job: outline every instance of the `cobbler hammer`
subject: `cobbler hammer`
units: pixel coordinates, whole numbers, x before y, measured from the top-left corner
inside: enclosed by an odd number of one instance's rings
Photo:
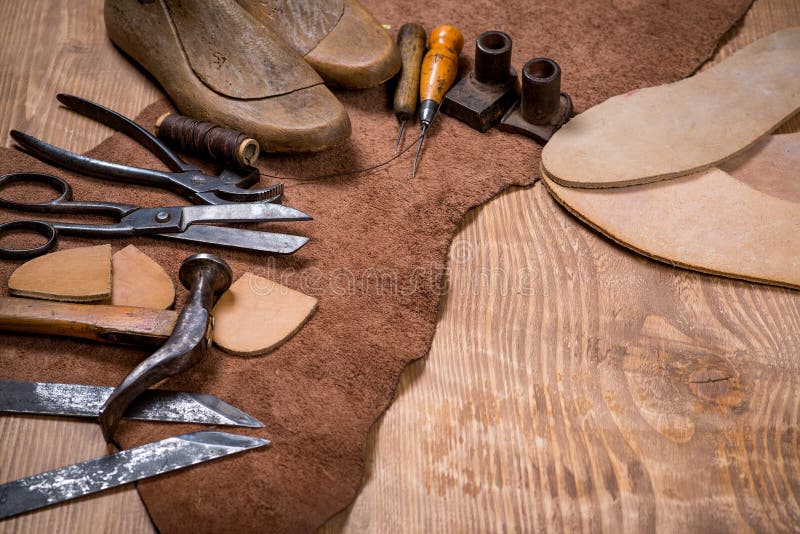
[[[121,418],[127,407],[145,390],[166,378],[180,373],[192,367],[205,357],[211,344],[212,315],[211,310],[217,297],[232,284],[232,272],[227,262],[212,254],[195,254],[184,260],[179,271],[179,278],[184,287],[191,290],[188,301],[181,311],[172,334],[161,348],[138,365],[113,391],[102,408],[99,419],[106,441],[111,442]]]

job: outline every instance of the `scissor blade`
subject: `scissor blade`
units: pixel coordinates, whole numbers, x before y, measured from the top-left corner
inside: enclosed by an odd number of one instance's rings
[[[229,223],[244,222],[283,222],[313,220],[310,216],[296,209],[278,204],[265,202],[249,202],[245,203],[236,203],[217,205],[203,205],[187,206],[182,208],[182,225],[188,226],[194,223],[209,222]]]
[[[169,438],[24,478],[0,485],[0,520],[33,510],[187,467],[267,445],[269,440],[215,431],[203,431]]]
[[[103,405],[114,388],[103,386],[0,380],[0,413],[24,413],[29,414],[97,418]],[[263,424],[253,417],[212,395],[182,391],[146,390],[127,410],[124,417],[130,419],[165,422],[175,422],[262,428]]]
[[[277,254],[292,254],[309,241],[307,237],[226,227],[201,225],[191,225],[182,233],[173,233],[157,234],[161,237],[201,244],[207,244]]]

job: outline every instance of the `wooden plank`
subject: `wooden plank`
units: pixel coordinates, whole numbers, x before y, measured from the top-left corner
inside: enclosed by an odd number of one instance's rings
[[[800,304],[795,293],[670,269],[622,251],[573,221],[538,187],[508,193],[465,218],[451,253],[451,290],[445,301],[431,355],[403,373],[396,402],[369,436],[365,487],[354,506],[330,521],[323,531],[354,530],[529,530],[534,526],[615,530],[656,524],[671,530],[749,526],[795,528],[796,499],[790,483],[798,478],[796,381]],[[0,65],[0,132],[14,127],[77,151],[89,149],[109,134],[109,130],[58,107],[54,94],[64,91],[87,96],[133,117],[161,93],[106,40],[100,0],[66,0],[56,9],[47,1],[6,0],[0,3]],[[91,423],[28,417],[0,417],[0,481],[15,478],[103,453],[104,445],[98,427]],[[3,532],[154,531],[135,492],[129,488],[3,522]],[[779,28],[800,24],[800,4],[791,0],[758,0],[744,22],[724,43],[717,58]],[[509,287],[525,288],[525,276],[532,276],[542,293],[510,292]],[[497,278],[500,267],[521,277],[512,287]],[[793,118],[781,131],[800,131],[800,117]],[[669,306],[653,309],[651,302],[667,298]],[[542,339],[555,339],[553,346],[542,346]]]
[[[330,520],[321,532],[434,532],[619,531],[708,532],[798,530],[800,513],[796,483],[800,469],[798,454],[800,293],[708,276],[663,266],[617,247],[573,219],[538,185],[531,189],[511,191],[467,216],[451,248],[450,285],[429,356],[403,372],[395,402],[370,432],[366,454],[365,485],[352,506]],[[777,29],[800,24],[800,3],[793,0],[758,0],[744,20],[723,42],[712,62]],[[534,280],[534,294],[513,282],[528,275]],[[800,116],[793,117],[779,132],[800,131]]]

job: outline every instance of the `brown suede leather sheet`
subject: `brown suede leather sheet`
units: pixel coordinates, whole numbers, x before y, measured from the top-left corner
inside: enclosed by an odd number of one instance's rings
[[[448,117],[440,116],[429,134],[416,180],[410,180],[411,152],[387,168],[365,174],[310,182],[286,181],[285,203],[314,215],[314,222],[267,226],[263,228],[313,236],[313,241],[292,257],[274,259],[250,253],[213,250],[228,260],[237,278],[247,270],[320,298],[319,310],[292,340],[263,357],[236,357],[217,350],[193,370],[160,386],[213,393],[265,422],[264,430],[234,429],[271,439],[272,446],[144,482],[138,487],[154,522],[164,532],[292,532],[313,530],[353,499],[361,483],[365,438],[370,427],[391,402],[401,369],[409,362],[426,354],[433,336],[449,241],[464,213],[512,185],[532,184],[538,172],[540,149],[531,139],[493,131],[483,135]],[[571,93],[579,112],[618,93],[679,79],[692,73],[713,52],[719,38],[746,10],[751,0],[733,0],[653,2],[638,0],[556,2],[453,0],[429,2],[375,0],[364,2],[379,20],[395,29],[409,20],[424,21],[427,27],[448,21],[463,29],[466,57],[473,57],[475,35],[487,29],[502,29],[513,38],[513,63],[517,69],[531,56],[554,57],[563,69],[563,89]],[[3,334],[0,346],[0,378],[114,385],[149,352],[139,348],[112,347],[74,340]],[[350,114],[354,135],[345,146],[320,154],[261,158],[264,173],[309,176],[367,166],[392,156],[397,127],[385,87],[337,93]],[[77,199],[102,199],[152,206],[183,202],[179,197],[155,189],[114,184],[50,169],[17,151],[3,149],[0,172],[45,170],[70,179]],[[159,262],[173,277],[178,288],[177,305],[182,306],[187,294],[177,280],[178,265],[198,248],[149,238],[112,241],[115,252],[131,242]],[[124,421],[117,439],[127,447],[195,430],[199,427]],[[152,157],[130,140],[116,134],[91,151],[92,156],[135,165],[156,165]],[[149,127],[169,105],[163,101],[147,108],[138,119]],[[63,238],[59,249],[92,244],[90,240]],[[0,277],[5,281],[17,264],[0,261]],[[413,139],[416,125],[409,125],[408,143]],[[0,211],[0,221],[16,216]]]

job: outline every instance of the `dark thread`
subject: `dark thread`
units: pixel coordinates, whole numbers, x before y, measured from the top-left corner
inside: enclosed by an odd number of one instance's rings
[[[201,121],[175,114],[170,114],[161,118],[160,122],[156,125],[158,137],[174,145],[183,153],[210,157],[218,161],[236,165],[253,165],[258,157],[259,152],[258,143],[246,134],[225,128],[209,122]]]
[[[422,135],[421,135],[395,155],[387,160],[370,166],[358,169],[336,172],[328,173],[320,175],[308,177],[297,177],[273,175],[261,172],[261,176],[280,180],[292,180],[301,182],[293,185],[301,185],[325,179],[364,173],[386,166],[402,156],[417,144]]]

